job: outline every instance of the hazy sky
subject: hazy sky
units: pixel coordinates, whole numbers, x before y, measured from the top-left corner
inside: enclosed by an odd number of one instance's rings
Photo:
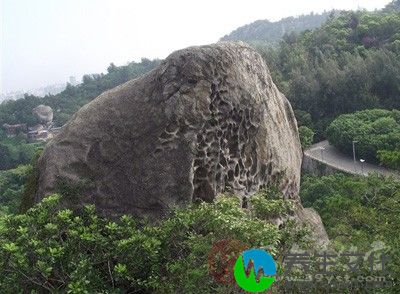
[[[0,92],[31,89],[59,82],[65,82],[71,75],[79,77],[86,73],[103,73],[111,61],[119,65],[145,57],[152,58],[164,58],[174,50],[193,45],[198,45],[216,42],[220,38],[240,26],[261,19],[278,20],[284,17],[334,9],[351,9],[364,8],[371,10],[385,6],[391,0],[302,0],[281,0],[277,1],[257,0],[204,0],[200,1],[182,0],[145,0],[141,1],[129,0],[1,0],[1,34],[0,39],[1,61]]]

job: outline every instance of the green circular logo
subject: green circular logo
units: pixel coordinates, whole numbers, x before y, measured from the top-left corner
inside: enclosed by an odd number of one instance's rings
[[[270,288],[275,281],[276,269],[276,265],[274,260],[271,255],[267,252],[263,250],[257,249],[251,249],[245,251],[240,255],[236,261],[234,268],[234,276],[237,283],[240,287],[246,291],[255,293],[264,291]]]

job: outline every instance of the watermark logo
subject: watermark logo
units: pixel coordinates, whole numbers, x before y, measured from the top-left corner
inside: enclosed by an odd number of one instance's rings
[[[251,249],[245,251],[238,257],[234,266],[234,276],[237,283],[240,287],[246,291],[255,293],[264,291],[270,288],[275,281],[276,271],[276,265],[274,260],[271,255],[267,252],[263,250],[259,249]]]
[[[226,285],[235,285],[235,278],[233,274],[233,269],[236,261],[243,251],[250,247],[241,241],[229,239],[225,239],[214,243],[212,248],[209,253],[208,258],[208,267],[210,273],[218,283]]]
[[[209,271],[216,282],[231,287],[239,287],[248,292],[256,293],[265,291],[273,287],[290,292],[295,292],[313,289],[319,291],[334,289],[386,289],[394,286],[393,275],[389,272],[387,266],[390,259],[387,254],[391,249],[381,242],[375,242],[371,244],[372,250],[366,253],[358,252],[357,248],[351,247],[349,251],[339,251],[307,252],[295,247],[281,257],[281,270],[278,277],[276,263],[269,253],[261,249],[248,249],[249,245],[237,240],[226,239],[215,242],[208,256],[208,263]]]

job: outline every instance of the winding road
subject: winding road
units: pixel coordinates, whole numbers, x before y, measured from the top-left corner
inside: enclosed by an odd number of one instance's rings
[[[380,166],[365,162],[363,163],[360,162],[358,156],[357,159],[356,164],[354,164],[353,158],[340,152],[326,140],[313,145],[309,148],[304,151],[305,155],[309,156],[318,161],[324,163],[344,172],[353,174],[366,176],[369,174],[377,173],[386,176],[394,176],[400,178],[400,174],[395,171]],[[356,155],[357,153],[357,147],[356,149]]]

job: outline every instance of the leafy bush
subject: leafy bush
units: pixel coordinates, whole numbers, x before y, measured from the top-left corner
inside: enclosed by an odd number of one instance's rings
[[[0,140],[0,159],[1,157],[0,166],[0,170],[4,170],[16,168],[18,165],[22,165],[29,164],[34,156],[38,151],[42,150],[44,143],[26,143],[25,139],[19,138],[5,138],[2,140]]]
[[[299,133],[301,145],[303,150],[306,149],[312,145],[314,136],[315,133],[312,130],[305,126],[300,126],[299,129]]]
[[[94,206],[86,206],[83,212],[77,214],[67,209],[59,209],[60,196],[55,195],[45,199],[25,214],[0,217],[0,292],[5,293],[27,291],[40,291],[82,293],[109,292],[116,293],[136,292],[145,293],[228,293],[234,290],[236,286],[218,284],[208,272],[207,256],[215,242],[225,239],[232,239],[240,241],[250,247],[265,247],[278,258],[283,251],[291,247],[294,242],[302,242],[306,240],[307,231],[290,221],[281,229],[266,221],[269,213],[288,212],[291,208],[278,201],[273,202],[268,209],[265,205],[267,201],[260,196],[252,204],[255,208],[256,213],[241,208],[237,198],[225,196],[218,198],[214,204],[203,203],[183,209],[176,209],[168,219],[162,221],[157,225],[136,221],[127,215],[115,221],[104,220],[96,215]]]
[[[400,150],[398,151],[393,151],[379,150],[378,153],[378,157],[382,165],[383,165],[396,170],[400,170]]]
[[[3,214],[17,213],[19,205],[21,201],[21,197],[23,193],[25,183],[32,169],[32,165],[21,165],[14,169],[9,170],[5,171],[0,171],[0,215]]]
[[[400,180],[376,176],[364,177],[358,177],[340,174],[318,178],[314,176],[305,176],[302,183],[301,198],[305,206],[310,206],[318,211],[322,219],[333,246],[343,249],[358,248],[359,251],[364,252],[371,250],[371,244],[377,241],[383,242],[388,248],[386,252],[389,256],[387,270],[395,280],[394,286],[381,293],[397,293],[400,286],[400,236],[397,232],[400,228]]]
[[[330,142],[341,151],[350,155],[352,154],[352,141],[358,141],[356,145],[357,156],[372,161],[377,161],[377,152],[380,150],[391,151],[400,150],[400,111],[396,110],[391,111],[378,109],[368,110],[360,111],[353,114],[349,114],[341,115],[331,123],[327,130],[327,136]]]
[[[313,129],[313,124],[311,114],[308,113],[308,112],[296,109],[295,108],[294,113],[299,127],[304,126],[310,129]]]

